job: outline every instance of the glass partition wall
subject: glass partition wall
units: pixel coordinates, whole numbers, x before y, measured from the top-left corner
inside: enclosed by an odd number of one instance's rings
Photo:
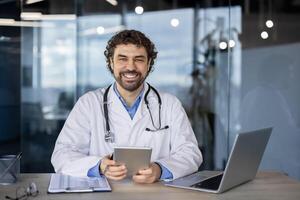
[[[20,81],[21,83],[20,76],[20,49],[21,45],[20,42],[21,30],[19,26],[12,26],[12,23],[19,18],[20,11],[16,4],[0,2],[0,155],[9,154],[17,154],[20,150],[20,123],[21,119],[20,114]]]
[[[124,29],[137,29],[142,31],[154,41],[159,52],[154,72],[150,74],[147,80],[160,90],[176,95],[181,101],[191,122],[205,160],[200,169],[223,169],[225,165],[236,134],[240,132],[272,126],[273,132],[261,164],[260,169],[269,169],[278,170],[300,180],[300,133],[299,84],[300,67],[299,55],[300,7],[298,1],[270,0],[221,1],[205,0],[201,1],[171,0],[145,0],[141,1],[127,0],[105,1],[60,0],[18,1],[0,1],[0,154],[11,154],[23,151],[21,172],[53,172],[50,159],[56,139],[71,109],[79,97],[88,91],[100,87],[104,87],[114,81],[106,67],[103,53],[108,39],[115,33]]]
[[[268,169],[280,171],[294,178],[300,180],[300,113],[299,105],[300,99],[300,86],[299,82],[300,72],[300,60],[299,56],[300,40],[300,5],[295,1],[273,0],[247,0],[239,2],[232,1],[231,12],[231,23],[238,19],[232,10],[236,7],[240,7],[242,10],[241,22],[242,30],[239,36],[240,44],[240,50],[233,48],[231,52],[230,59],[231,72],[230,75],[231,82],[230,93],[230,133],[228,138],[229,142],[228,149],[232,146],[234,137],[236,133],[265,127],[273,127],[273,131],[259,169]],[[232,30],[230,37],[235,37],[236,30]]]
[[[66,119],[76,100],[77,66],[77,24],[73,1],[42,1],[38,4],[30,4],[26,1],[23,1],[21,12],[21,27],[22,31],[21,42],[21,76],[22,80],[21,91],[21,106],[22,110],[21,115],[22,122],[21,139],[21,148],[23,152],[22,164],[21,169],[25,172],[48,172],[53,171],[50,160],[56,139]],[[60,6],[65,7],[63,10]]]
[[[183,2],[174,1],[171,5],[163,1],[141,1],[144,11],[141,15],[134,12],[137,5],[135,1],[122,1],[116,6],[105,4],[109,12],[91,5],[90,1],[83,1],[78,7],[80,15],[77,19],[79,32],[78,41],[79,48],[78,53],[78,92],[79,96],[91,89],[108,86],[113,80],[111,75],[106,66],[103,54],[107,41],[115,32],[125,29],[136,29],[142,31],[153,40],[158,51],[158,56],[153,71],[146,80],[159,89],[175,95],[180,99],[189,117],[205,161],[200,169],[208,169],[223,168],[228,156],[228,122],[229,112],[228,108],[229,78],[229,46],[219,47],[222,43],[228,44],[231,30],[236,29],[235,37],[237,38],[241,27],[240,20],[236,20],[230,28],[230,9],[227,2],[222,5],[217,5],[204,2],[196,2],[186,7],[182,6]],[[215,165],[214,154],[222,153],[220,165]],[[232,9],[237,16],[241,15],[241,8]],[[216,144],[216,137],[222,138]],[[240,48],[237,43],[235,49]]]
[[[24,0],[21,11],[22,29],[21,45],[21,66],[22,76],[21,95],[22,115],[21,148],[23,152],[22,171],[27,172],[53,172],[50,160],[55,141],[70,111],[78,98],[88,91],[101,87],[105,87],[114,80],[106,67],[105,59],[103,54],[108,39],[117,32],[124,29],[136,29],[142,31],[153,40],[159,53],[153,71],[149,76],[147,80],[161,91],[165,91],[175,95],[180,99],[191,121],[199,146],[203,153],[204,162],[200,169],[222,169],[227,159],[228,154],[229,96],[229,65],[231,58],[228,52],[240,52],[238,37],[241,27],[241,20],[230,21],[230,11],[239,18],[241,14],[240,6],[230,9],[228,1],[221,4],[215,4],[207,2],[194,2],[189,4],[179,1],[168,2],[162,1],[141,1],[145,11],[141,14],[135,13],[136,1],[117,1],[118,5],[114,6],[105,1],[100,1],[43,1],[37,4],[27,4]],[[229,40],[234,29],[235,48],[229,46]]]

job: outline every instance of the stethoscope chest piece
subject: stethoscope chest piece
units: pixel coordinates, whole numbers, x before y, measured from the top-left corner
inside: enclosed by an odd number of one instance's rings
[[[114,133],[113,133],[110,131],[106,133],[105,136],[105,142],[114,143],[115,143],[115,137]]]

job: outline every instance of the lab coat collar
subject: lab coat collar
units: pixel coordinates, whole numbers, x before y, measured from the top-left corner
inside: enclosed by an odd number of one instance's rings
[[[133,118],[134,119],[131,119],[129,114],[125,108],[117,95],[111,87],[108,94],[108,102],[109,112],[112,112],[123,118],[124,120],[128,121],[129,124],[133,125],[136,123],[145,116],[148,112],[144,99],[146,93],[149,87],[147,83],[144,83],[144,92],[141,101],[135,114]],[[153,91],[150,91],[148,95],[149,106],[151,110],[155,110],[155,109],[157,102],[156,98],[157,98]]]

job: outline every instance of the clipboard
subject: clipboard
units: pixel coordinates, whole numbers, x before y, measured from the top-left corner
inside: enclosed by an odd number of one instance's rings
[[[111,188],[109,183],[105,176],[97,177],[77,177],[56,173],[55,174],[51,174],[51,177],[48,189],[48,193],[70,193],[91,192],[111,192]]]

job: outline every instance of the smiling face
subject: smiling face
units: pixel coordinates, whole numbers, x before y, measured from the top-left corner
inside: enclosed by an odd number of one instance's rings
[[[149,64],[150,63],[148,59],[147,53],[144,47],[139,47],[133,44],[121,44],[117,45],[114,51],[113,57],[110,61],[111,66],[115,80],[116,78],[118,88],[122,87],[121,88],[127,91],[132,92],[137,90],[141,88],[148,74]]]

